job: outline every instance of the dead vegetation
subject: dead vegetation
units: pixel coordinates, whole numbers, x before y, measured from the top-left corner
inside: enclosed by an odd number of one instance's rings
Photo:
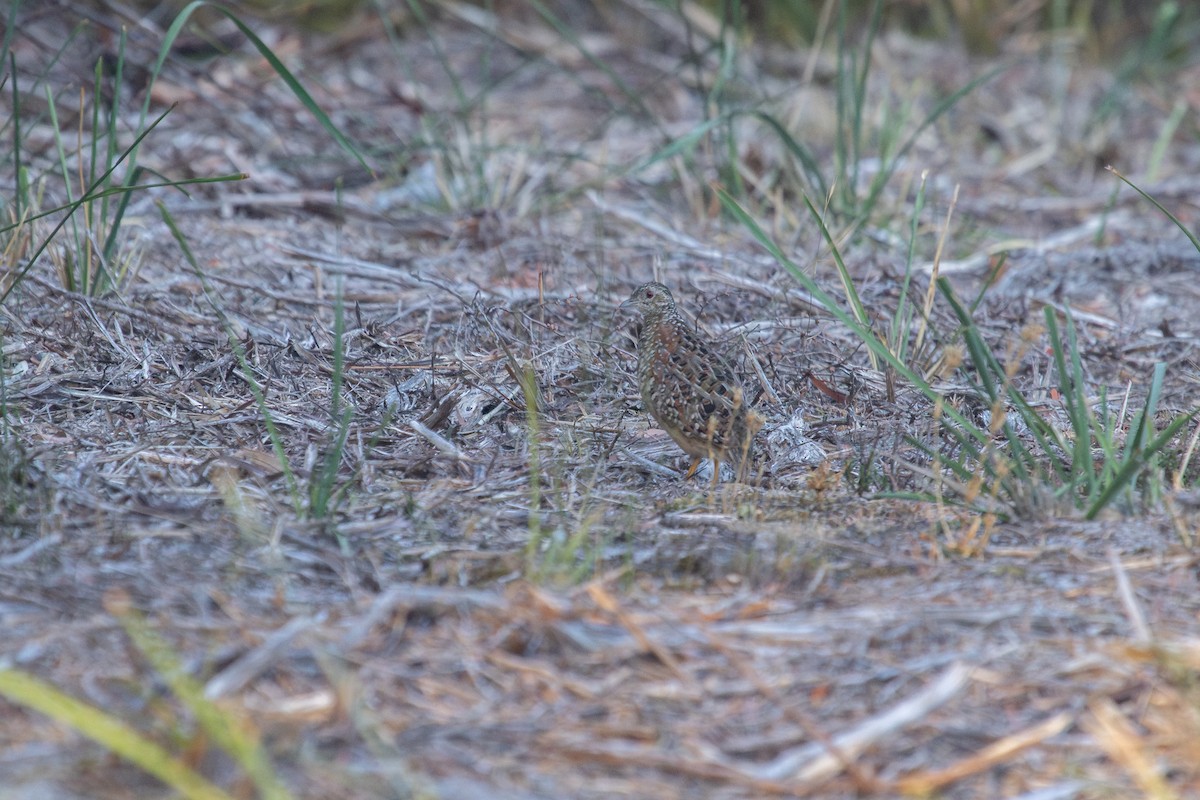
[[[283,781],[299,797],[1049,797],[1190,796],[1198,791],[1200,616],[1193,475],[1180,474],[1164,501],[1087,521],[1049,489],[1008,520],[954,505],[877,496],[928,488],[909,434],[952,456],[928,401],[872,365],[869,351],[720,211],[708,184],[728,180],[714,151],[645,161],[706,118],[704,93],[722,65],[710,53],[685,70],[692,32],[656,9],[622,3],[648,20],[637,37],[616,26],[588,35],[586,55],[528,10],[493,20],[478,8],[449,4],[424,27],[407,21],[395,47],[361,16],[330,37],[263,22],[258,31],[351,137],[372,147],[377,176],[360,174],[250,48],[197,65],[174,58],[152,91],[179,106],[147,140],[141,161],[166,176],[248,172],[249,181],[134,196],[127,226],[138,267],[115,291],[95,296],[63,287],[65,245],[38,261],[1,305],[0,659],[132,724],[235,797],[256,791],[129,635],[125,614],[134,607],[219,708],[260,734]],[[1194,64],[1118,97],[1119,115],[1093,123],[1112,74],[1017,39],[1006,71],[921,134],[888,185],[878,210],[839,245],[872,321],[886,328],[910,272],[913,296],[925,297],[937,243],[947,241],[940,270],[968,300],[989,280],[976,319],[998,353],[1014,354],[1013,379],[1053,417],[1057,398],[1045,342],[1018,349],[1047,306],[1074,315],[1088,378],[1115,397],[1142,397],[1152,364],[1165,361],[1164,414],[1195,407],[1198,254],[1149,206],[1116,190],[1100,162],[1147,163],[1170,95]],[[629,323],[616,304],[653,276],[737,359],[767,419],[760,475],[747,485],[680,480],[687,459],[639,408]],[[12,699],[0,701],[0,797],[167,797],[160,784]],[[832,261],[788,183],[780,140],[737,117],[738,162],[770,234],[825,287],[840,287]],[[741,90],[776,99],[814,151],[831,160],[829,63],[765,45],[742,51]],[[870,96],[927,105],[993,64],[895,33],[876,43]],[[86,86],[108,39],[87,31],[82,47],[46,66],[64,20],[29,8],[13,45],[21,80],[41,74],[66,97]],[[1195,230],[1195,98],[1183,93],[1189,135],[1169,140],[1155,194]],[[921,361],[967,415],[988,410],[937,372],[958,343],[953,315],[936,303]],[[21,155],[51,193],[54,139],[37,115]],[[142,28],[130,35],[129,63],[151,63],[158,42]],[[161,200],[197,259],[193,270],[160,217]],[[927,169],[928,205],[911,219],[913,197]],[[910,220],[920,263],[905,266]]]

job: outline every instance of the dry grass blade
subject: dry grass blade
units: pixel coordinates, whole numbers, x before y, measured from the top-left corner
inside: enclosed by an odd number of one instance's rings
[[[1108,556],[1116,583],[1117,592],[1134,633],[1134,641],[1141,644],[1149,643],[1152,639],[1152,634],[1141,607],[1136,598],[1127,573],[1121,560],[1120,555],[1115,548],[1108,548]]]
[[[920,796],[929,795],[947,785],[1004,764],[1017,755],[1068,729],[1076,718],[1075,714],[1064,712],[1052,716],[1032,726],[986,746],[970,756],[942,769],[922,772],[904,777],[896,782],[896,788],[905,793]]]
[[[1100,698],[1088,704],[1090,714],[1082,719],[1082,726],[1111,759],[1124,768],[1137,785],[1145,797],[1157,800],[1175,800],[1180,797],[1167,782],[1163,773],[1163,767],[1155,757],[1152,745],[1141,737],[1131,722],[1109,698]]]
[[[670,669],[678,679],[686,684],[690,690],[698,689],[691,675],[682,668],[679,662],[668,649],[647,632],[633,617],[622,609],[620,601],[600,584],[595,582],[588,585],[587,590],[589,597],[601,608],[614,616],[645,650],[655,656],[662,664]]]

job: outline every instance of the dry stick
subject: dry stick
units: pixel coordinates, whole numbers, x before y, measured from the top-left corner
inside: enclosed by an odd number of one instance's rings
[[[382,263],[350,258],[339,255],[286,244],[274,244],[275,249],[286,255],[303,258],[327,265],[329,271],[340,273],[349,277],[359,277],[399,284],[414,288],[425,288],[425,283],[418,277],[410,274],[395,266]]]
[[[8,568],[17,566],[28,560],[44,549],[52,548],[58,545],[62,540],[61,534],[52,534],[36,541],[19,551],[0,558],[0,568]]]
[[[205,686],[204,695],[207,700],[214,700],[242,689],[264,671],[271,667],[285,648],[299,635],[324,621],[328,612],[321,612],[313,616],[297,617],[272,633],[257,647],[247,653],[209,680]]]
[[[1061,317],[1072,317],[1075,322],[1084,322],[1111,330],[1118,330],[1121,324],[1113,319],[1090,312],[1080,306],[1055,302],[1039,298],[1039,302],[1056,310]],[[1152,336],[1157,332],[1161,337],[1161,332],[1147,331],[1142,333],[1143,336]],[[1156,341],[1143,346],[1148,347],[1155,347],[1160,346]]]
[[[359,646],[369,635],[372,630],[390,617],[399,608],[432,608],[439,611],[450,608],[480,609],[499,612],[505,610],[507,606],[495,592],[407,584],[393,587],[374,598],[369,609],[351,624],[339,642],[339,648],[343,654]]]
[[[644,213],[610,204],[594,192],[588,191],[585,196],[601,211],[638,226],[682,249],[686,250],[692,256],[715,262],[734,262],[756,266],[773,266],[776,262],[769,256],[751,256],[728,253],[704,244],[702,242],[648,218]]]
[[[609,764],[622,769],[638,767],[689,776],[707,782],[720,781],[749,786],[757,793],[752,796],[760,797],[768,794],[794,797],[794,789],[778,782],[756,778],[721,764],[702,760],[690,760],[675,753],[666,752],[657,744],[651,747],[626,745],[618,742],[599,742],[592,738],[585,739],[564,736],[557,739],[542,739],[538,745],[548,745],[567,755],[585,759],[592,763]]]
[[[1179,467],[1176,471],[1173,481],[1173,488],[1178,492],[1182,490],[1182,477],[1187,474],[1187,470],[1194,452],[1196,448],[1198,439],[1200,439],[1200,423],[1198,423],[1194,432],[1189,440]],[[1191,544],[1189,535],[1189,541],[1184,541],[1190,550]]]
[[[1075,721],[1075,715],[1068,712],[1061,712],[1021,731],[985,746],[974,754],[940,770],[927,771],[900,779],[896,783],[896,789],[905,794],[928,795],[948,784],[998,765],[1019,753],[1064,731]]]
[[[721,260],[727,257],[717,249],[705,245],[698,240],[652,220],[644,213],[614,205],[604,200],[595,191],[588,191],[585,196],[601,211],[638,226],[677,246],[691,251],[693,255],[701,255],[713,260]]]
[[[1193,537],[1188,525],[1182,516],[1174,495],[1168,493],[1163,496],[1163,503],[1168,519],[1176,535],[1187,551],[1191,551],[1193,547]],[[1180,476],[1184,474],[1181,470],[1174,479],[1178,481]],[[1190,451],[1184,459],[1185,464],[1190,456]]]
[[[814,782],[827,779],[842,770],[846,759],[854,759],[873,744],[924,717],[959,693],[966,685],[973,667],[958,661],[921,691],[882,713],[869,718],[853,729],[832,737],[833,751],[823,743],[813,743],[785,752],[769,763],[759,766],[748,766],[744,771],[749,775],[766,780],[793,780],[803,782]]]
[[[758,359],[750,347],[747,341],[743,338],[743,346],[756,374],[759,379],[769,398],[770,402],[780,405],[781,401],[767,377]]]
[[[662,465],[636,453],[623,445],[617,448],[627,456],[648,471],[669,478],[679,478],[678,471]]]
[[[1035,789],[1020,795],[1013,796],[1010,800],[1076,800],[1090,785],[1084,780],[1067,780],[1047,787]]]
[[[204,213],[245,208],[264,210],[281,209],[298,209],[342,216],[351,213],[370,220],[386,219],[380,212],[366,204],[334,191],[310,190],[291,192],[232,194],[223,194],[219,200],[207,200],[191,197],[184,201],[173,201],[166,204],[172,215]]]
[[[1116,582],[1117,591],[1134,632],[1134,638],[1140,644],[1149,644],[1152,638],[1152,634],[1134,594],[1125,569],[1115,548],[1110,547],[1108,551],[1109,562],[1112,566]]]
[[[411,419],[407,422],[413,430],[432,445],[439,451],[457,461],[472,461],[461,449],[447,439],[429,428],[416,419]]]
[[[566,677],[561,670],[555,669],[550,665],[517,656],[499,649],[494,649],[484,655],[484,659],[497,667],[530,676],[557,690],[565,690],[584,700],[596,700],[597,692],[582,682]]]
[[[150,313],[128,305],[86,295],[63,288],[30,272],[23,280],[32,282],[63,297],[74,301],[84,306],[97,307],[151,324],[157,328],[162,326],[164,320],[161,315]],[[216,320],[205,319],[205,322],[211,322]]]

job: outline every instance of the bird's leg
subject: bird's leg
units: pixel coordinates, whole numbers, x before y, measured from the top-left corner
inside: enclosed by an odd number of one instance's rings
[[[698,457],[693,457],[691,464],[685,476],[685,480],[690,480],[695,473],[702,459]]]

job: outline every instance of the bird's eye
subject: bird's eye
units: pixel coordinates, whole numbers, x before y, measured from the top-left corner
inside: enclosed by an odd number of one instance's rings
[[[654,291],[651,289],[647,289],[645,295],[647,299],[653,299],[655,295]]]

